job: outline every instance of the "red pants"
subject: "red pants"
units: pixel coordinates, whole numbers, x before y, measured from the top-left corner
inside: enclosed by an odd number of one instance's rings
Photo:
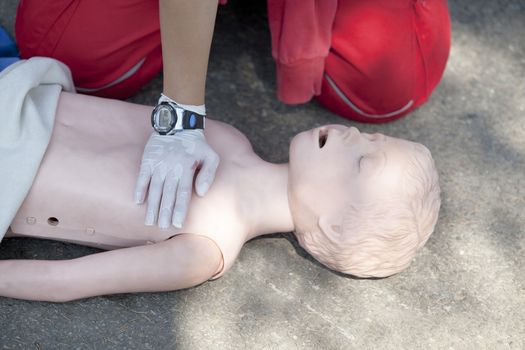
[[[426,101],[442,77],[450,50],[450,19],[446,0],[339,0],[332,35],[332,45],[326,61],[321,94],[316,99],[327,108],[344,117],[362,122],[377,123],[394,120],[406,114]]]
[[[340,0],[333,29],[331,50],[326,60],[322,91],[317,98],[320,103],[336,113],[350,119],[367,122],[382,122],[396,119],[425,102],[441,78],[448,56],[450,45],[450,22],[446,0]],[[162,68],[162,59],[157,0],[55,0],[51,1],[21,0],[18,7],[15,29],[21,57],[44,56],[55,58],[70,66],[77,91],[99,96],[124,99],[136,94],[138,90],[159,73]]]
[[[65,63],[71,70],[77,91],[99,96],[124,99],[132,96],[162,70],[162,57],[158,10],[158,0],[52,0],[48,1],[34,0],[21,0],[18,7],[15,26],[16,37],[21,57],[44,56],[55,58]]]

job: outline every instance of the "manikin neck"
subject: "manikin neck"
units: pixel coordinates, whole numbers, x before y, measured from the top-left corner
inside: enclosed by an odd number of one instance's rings
[[[239,167],[236,187],[236,196],[240,204],[241,212],[241,216],[247,229],[246,237],[246,241],[261,235],[280,232],[289,232],[294,230],[294,226],[288,202],[288,163],[280,164],[269,163],[255,155]]]

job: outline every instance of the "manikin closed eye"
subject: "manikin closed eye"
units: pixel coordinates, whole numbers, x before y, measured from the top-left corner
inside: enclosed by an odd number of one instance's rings
[[[369,153],[362,155],[359,159],[359,172],[374,173],[381,172],[384,167],[385,167],[387,159],[385,152],[372,152],[374,153]]]
[[[363,160],[365,159],[365,155],[361,155],[358,159],[358,171],[361,171],[362,165]]]

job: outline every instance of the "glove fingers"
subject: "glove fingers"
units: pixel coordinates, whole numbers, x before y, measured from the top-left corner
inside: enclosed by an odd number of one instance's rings
[[[164,180],[160,175],[159,172],[154,172],[149,189],[148,202],[145,224],[149,226],[154,225],[157,219],[162,191]]]
[[[202,164],[202,166],[197,177],[195,185],[197,194],[200,196],[204,196],[210,187],[214,180],[216,172],[220,162],[219,156],[214,152],[210,152],[206,157]]]
[[[176,192],[183,171],[181,165],[177,164],[173,170],[168,173],[164,183],[164,186],[160,211],[159,226],[162,229],[170,227],[172,217],[175,200]]]
[[[150,182],[151,176],[151,172],[149,167],[145,166],[141,166],[140,172],[138,177],[137,180],[135,190],[135,195],[134,199],[136,204],[141,204],[143,203],[145,199],[148,186]]]
[[[167,229],[171,225],[171,221],[175,199],[176,191],[179,179],[172,178],[168,177],[165,181],[164,186],[160,208],[159,217],[159,227],[162,229]]]
[[[190,170],[185,172],[182,177],[179,183],[177,190],[177,196],[172,220],[172,224],[177,228],[181,228],[186,217],[187,211],[191,197],[192,189],[192,185],[194,173],[194,167]]]

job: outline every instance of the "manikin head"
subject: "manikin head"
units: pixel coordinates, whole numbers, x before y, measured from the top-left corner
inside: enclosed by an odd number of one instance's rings
[[[289,204],[295,227],[295,232],[301,246],[327,267],[345,273],[360,277],[385,277],[399,272],[408,266],[417,250],[423,246],[432,232],[437,220],[440,204],[440,192],[437,173],[430,152],[421,144],[377,134],[360,133],[356,128],[339,125],[329,125],[298,134],[290,144]]]

